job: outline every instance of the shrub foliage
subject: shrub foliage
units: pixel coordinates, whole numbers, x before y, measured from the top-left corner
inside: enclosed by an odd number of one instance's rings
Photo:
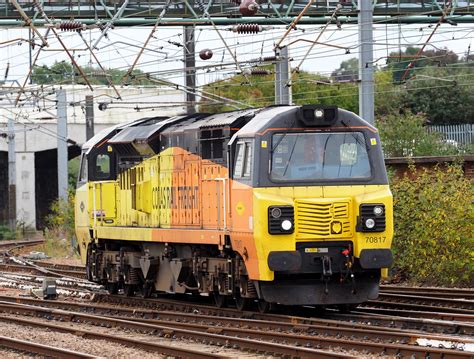
[[[46,234],[45,232],[47,238],[57,238],[61,239],[64,238],[69,240],[75,235],[74,218],[74,194],[71,190],[68,196],[68,200],[58,199],[52,203],[50,208],[51,212],[46,218],[47,225]]]
[[[433,170],[417,169],[412,165],[403,178],[394,178],[391,188],[394,196],[394,209],[395,235],[393,246],[395,261],[395,269],[410,281],[418,284],[433,285],[462,286],[472,286],[474,282],[474,250],[473,227],[474,220],[473,203],[473,188],[469,180],[465,178],[460,164],[455,164],[444,167],[437,167]]]
[[[377,125],[381,135],[383,149],[386,157],[426,156],[433,156],[454,155],[459,152],[457,148],[442,141],[440,133],[431,133],[427,132],[424,126],[427,118],[422,114],[413,114],[408,111],[403,114],[392,114],[378,118]]]

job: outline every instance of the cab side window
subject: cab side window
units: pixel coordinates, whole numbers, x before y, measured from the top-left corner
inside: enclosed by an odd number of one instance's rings
[[[107,154],[100,154],[96,156],[95,161],[95,178],[100,180],[101,179],[109,179],[111,172],[110,174],[111,166],[111,160],[109,155]]]
[[[239,141],[236,146],[236,153],[234,171],[234,178],[251,179],[251,172],[253,164],[253,147],[251,141]]]
[[[80,171],[79,175],[78,182],[81,183],[87,182],[88,178],[88,171],[87,156],[84,154],[82,157]]]

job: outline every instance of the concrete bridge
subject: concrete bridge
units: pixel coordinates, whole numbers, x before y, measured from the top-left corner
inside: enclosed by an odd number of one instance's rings
[[[0,224],[8,222],[9,205],[8,186],[8,119],[14,119],[15,162],[16,176],[16,219],[18,224],[34,229],[44,228],[44,217],[48,214],[51,202],[58,197],[57,158],[58,139],[56,109],[56,88],[40,91],[36,85],[31,93],[27,88],[19,106],[13,106],[18,93],[6,87],[0,87]],[[116,100],[116,95],[111,88],[98,87],[92,92],[84,86],[61,86],[66,90],[68,134],[68,158],[72,159],[80,154],[80,147],[86,140],[86,120],[85,97],[93,94],[94,110],[94,133],[112,125],[145,117],[164,116],[172,116],[186,112],[185,95],[180,91],[151,87],[119,89],[122,101]]]

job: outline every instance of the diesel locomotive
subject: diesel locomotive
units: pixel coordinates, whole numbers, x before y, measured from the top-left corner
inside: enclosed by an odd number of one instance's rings
[[[127,295],[141,294],[146,297],[154,292],[187,293],[214,297],[217,305],[222,307],[231,298],[241,310],[252,303],[265,312],[275,303],[287,305],[355,305],[377,297],[381,273],[392,264],[393,207],[378,130],[353,113],[333,106],[305,105],[301,106],[275,106],[214,114],[194,114],[168,118],[160,117],[147,118],[109,128],[96,135],[83,146],[75,202],[76,231],[81,257],[86,266],[88,279],[103,284],[112,294],[122,290]]]

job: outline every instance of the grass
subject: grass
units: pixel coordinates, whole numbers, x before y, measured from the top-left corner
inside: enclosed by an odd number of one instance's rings
[[[55,258],[80,258],[74,249],[72,245],[70,240],[66,239],[62,232],[58,230],[52,229],[54,230],[48,229],[45,232],[45,241],[40,250],[44,252],[48,256]]]

